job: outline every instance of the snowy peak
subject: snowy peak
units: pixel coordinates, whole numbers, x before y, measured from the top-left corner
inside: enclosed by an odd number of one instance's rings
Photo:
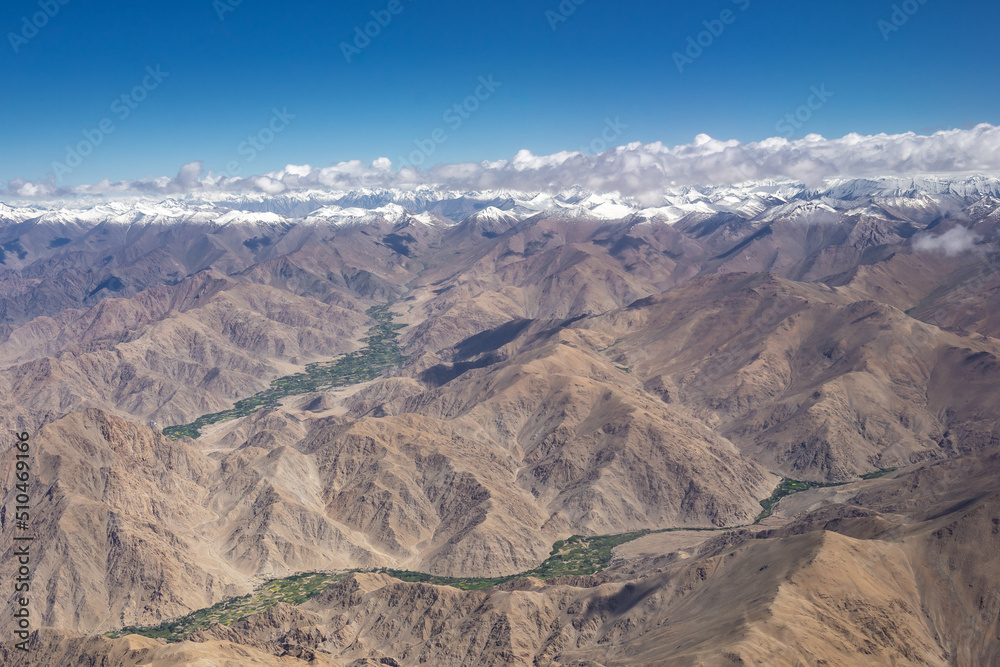
[[[312,213],[305,220],[305,224],[330,224],[336,226],[351,226],[372,224],[382,222],[393,224],[397,224],[403,221],[408,215],[407,210],[395,203],[371,209],[360,207],[343,208],[339,206],[327,206]]]
[[[303,190],[272,196],[259,193],[223,194],[158,198],[135,196],[108,198],[92,196],[46,202],[0,202],[0,225],[18,224],[26,221],[85,228],[103,224],[130,226],[201,224],[260,226],[303,223],[342,226],[389,224],[453,225],[467,220],[492,233],[537,216],[613,221],[633,219],[646,224],[674,224],[689,216],[704,218],[723,213],[750,219],[774,220],[783,218],[809,224],[827,223],[851,211],[875,207],[885,216],[928,222],[943,215],[955,214],[986,198],[1000,198],[1000,180],[983,175],[959,179],[894,177],[832,181],[821,190],[790,182],[764,181],[703,188],[681,187],[641,200],[615,192],[599,192],[576,187],[556,193],[499,189],[479,191],[457,191],[424,186],[414,189]]]
[[[475,213],[465,220],[472,222],[478,223],[486,225],[493,224],[503,224],[510,225],[515,224],[519,221],[518,217],[508,212],[492,206],[488,206],[477,213]]]

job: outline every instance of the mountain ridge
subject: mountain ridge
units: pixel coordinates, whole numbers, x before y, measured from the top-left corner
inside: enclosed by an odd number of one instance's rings
[[[931,182],[891,180],[833,183],[821,190],[774,182],[711,189],[680,188],[653,203],[574,187],[557,193],[374,191],[201,200],[194,196],[107,203],[0,207],[0,406],[3,425],[31,432],[36,448],[37,577],[48,593],[32,613],[55,628],[34,634],[39,660],[242,659],[278,663],[382,660],[444,664],[711,664],[735,660],[795,664],[821,654],[844,665],[895,659],[898,664],[973,664],[996,656],[988,612],[1000,592],[989,576],[1000,421],[993,408],[999,395],[1000,202],[989,179]],[[617,549],[607,571],[546,581],[522,580],[468,594],[361,572],[300,608],[275,609],[171,645],[73,635],[165,620],[251,591],[255,582],[310,570],[390,568],[448,577],[505,578],[536,567],[569,536],[711,526],[730,530],[649,534]],[[199,438],[165,439],[160,430],[223,411],[312,365],[358,352],[380,306],[398,323],[399,360],[350,384],[308,386],[202,428]],[[762,525],[748,530],[781,478],[805,480],[812,488],[779,501]],[[416,615],[384,614],[403,600],[423,611]],[[887,467],[898,470],[885,478],[857,481]],[[952,622],[959,616],[977,619],[971,631]],[[727,607],[724,591],[747,592]]]

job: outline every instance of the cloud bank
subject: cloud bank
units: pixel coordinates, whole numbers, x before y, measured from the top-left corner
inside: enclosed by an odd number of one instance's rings
[[[595,156],[573,151],[538,157],[523,149],[511,159],[493,162],[440,164],[424,170],[409,168],[395,169],[388,158],[380,158],[369,164],[356,160],[319,168],[291,165],[274,172],[242,178],[233,178],[204,171],[201,161],[182,166],[177,176],[61,187],[51,179],[34,181],[17,178],[0,187],[0,195],[17,198],[47,198],[79,195],[219,193],[258,192],[275,195],[305,189],[408,188],[432,186],[458,190],[508,189],[555,192],[577,185],[598,192],[617,192],[653,201],[666,190],[680,186],[709,186],[767,180],[794,181],[817,187],[829,179],[875,176],[909,176],[966,173],[1000,173],[1000,127],[983,123],[971,129],[943,131],[930,135],[907,134],[862,136],[854,133],[835,140],[813,135],[794,141],[779,137],[746,144],[733,140],[721,141],[701,134],[691,143],[670,148],[661,143],[625,145]]]
[[[957,226],[938,236],[925,235],[915,240],[913,247],[919,252],[942,252],[947,256],[953,257],[973,249],[978,241],[983,240],[978,234],[964,227]]]

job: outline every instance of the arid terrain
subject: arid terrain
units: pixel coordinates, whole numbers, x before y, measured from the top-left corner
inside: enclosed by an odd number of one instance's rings
[[[561,194],[376,190],[197,199],[0,204],[0,420],[4,429],[31,435],[31,651],[15,649],[11,614],[0,615],[0,663],[7,665],[545,665],[604,667],[623,665],[1000,665],[1000,180],[976,177],[956,181],[846,180],[818,190],[787,182],[675,191],[661,208],[646,208],[629,198],[572,190]],[[334,582],[291,602],[269,603],[167,640],[133,633],[250,594],[273,581],[312,571],[337,575]],[[16,577],[12,438],[0,443],[3,496],[0,580]],[[558,568],[573,535],[592,538],[636,532],[582,569]],[[764,513],[761,507],[784,479],[804,483]],[[250,404],[238,402],[308,380],[308,388]],[[179,432],[203,416],[230,410],[234,416]]]

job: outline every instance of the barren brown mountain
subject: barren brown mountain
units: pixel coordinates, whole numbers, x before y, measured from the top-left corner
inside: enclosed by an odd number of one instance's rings
[[[29,653],[14,648],[10,615],[0,616],[0,662],[13,665],[372,665],[988,665],[1000,661],[998,556],[1000,512],[1000,343],[996,313],[1000,201],[974,187],[889,192],[862,181],[821,192],[789,187],[678,194],[672,209],[641,209],[609,220],[598,196],[566,198],[547,210],[528,194],[361,192],[298,201],[150,202],[85,211],[64,207],[15,216],[0,227],[4,267],[0,280],[0,401],[5,428],[32,433],[32,630]],[[250,593],[266,581],[312,570],[346,575],[305,602],[254,607],[232,622],[209,624],[177,641],[111,633],[127,626],[151,626]],[[160,431],[225,409],[314,363],[340,359],[350,380],[281,397],[279,404],[201,427],[200,437],[171,439]],[[594,573],[533,577],[563,539],[632,533]],[[390,303],[403,358],[368,372],[374,310]],[[13,459],[4,443],[1,579],[14,578]],[[400,580],[400,572],[495,582],[476,590]],[[761,504],[785,478],[803,482],[760,523]],[[959,227],[964,246],[939,241]]]

